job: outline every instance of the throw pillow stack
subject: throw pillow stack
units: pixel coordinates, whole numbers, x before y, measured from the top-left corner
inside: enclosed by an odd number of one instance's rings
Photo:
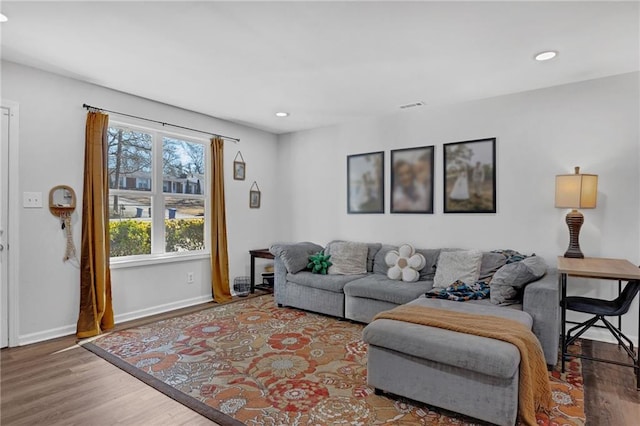
[[[533,255],[520,260],[506,264],[495,273],[491,282],[491,290],[490,294],[491,302],[498,305],[508,305],[522,302],[522,295],[525,285],[544,276],[547,268],[544,259],[538,256]]]

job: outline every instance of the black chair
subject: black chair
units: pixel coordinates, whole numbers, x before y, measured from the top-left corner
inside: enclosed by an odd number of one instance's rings
[[[606,300],[576,296],[566,297],[566,309],[570,310],[595,315],[592,318],[570,329],[567,333],[565,348],[569,346],[585,332],[600,320],[604,325],[613,335],[621,346],[623,347],[630,357],[636,360],[633,342],[623,334],[619,328],[613,326],[605,317],[619,317],[627,313],[633,300],[640,290],[640,280],[628,281],[624,289],[616,299],[612,300]],[[572,337],[572,333],[579,328],[579,331]]]

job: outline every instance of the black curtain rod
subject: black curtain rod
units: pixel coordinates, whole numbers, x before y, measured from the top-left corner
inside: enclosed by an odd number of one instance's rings
[[[170,126],[182,129],[196,132],[213,136],[219,137],[223,139],[232,141],[232,142],[236,143],[240,142],[240,139],[230,137],[213,133],[182,126],[168,123],[146,118],[133,115],[105,109],[92,106],[85,103],[82,107],[88,110],[94,110],[98,111],[107,112],[119,115],[133,118],[160,124],[163,126]]]

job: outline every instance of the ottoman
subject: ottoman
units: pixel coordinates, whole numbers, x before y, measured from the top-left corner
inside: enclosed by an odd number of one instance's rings
[[[500,425],[514,425],[517,418],[520,353],[514,345],[503,341],[405,322],[378,318],[363,329],[363,340],[369,344],[367,383],[376,389],[378,394],[384,391]],[[529,314],[522,311],[489,306],[435,299],[419,298],[409,303],[430,307],[458,311],[470,314],[491,315],[518,321],[531,328],[533,321]]]

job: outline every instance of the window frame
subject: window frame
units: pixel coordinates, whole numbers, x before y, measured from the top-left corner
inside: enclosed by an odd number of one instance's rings
[[[108,189],[109,198],[114,195],[123,196],[130,195],[150,197],[151,217],[151,254],[145,254],[110,257],[110,266],[115,269],[132,266],[139,266],[182,261],[188,261],[209,258],[211,240],[210,236],[211,210],[210,192],[211,178],[211,155],[209,147],[210,141],[204,138],[181,133],[172,132],[161,129],[118,120],[109,120],[109,127],[121,128],[130,131],[135,131],[150,134],[152,139],[151,176],[150,190]],[[205,181],[203,194],[180,194],[168,192],[164,192],[163,159],[164,137],[191,143],[202,144],[205,164]],[[181,252],[169,252],[165,251],[166,240],[165,235],[165,211],[166,197],[204,200],[204,249]],[[108,204],[106,208],[111,208]]]

